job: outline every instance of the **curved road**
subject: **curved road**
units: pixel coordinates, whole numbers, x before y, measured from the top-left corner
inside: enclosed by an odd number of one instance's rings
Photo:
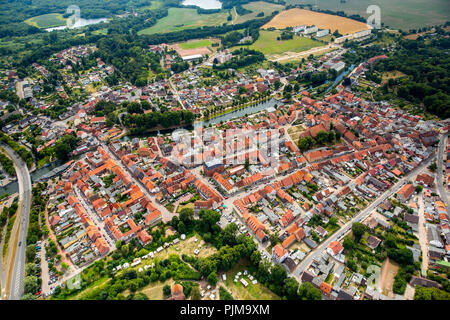
[[[447,183],[445,183],[445,188],[443,185],[443,180],[445,181],[443,177],[443,170],[445,170],[443,159],[444,150],[446,149],[446,143],[445,145],[446,138],[448,135],[448,133],[442,135],[439,144],[438,150],[437,169],[436,168],[437,174],[437,182],[436,180],[437,187],[440,197],[444,202],[446,205],[447,214],[448,220],[450,217],[450,211],[449,202],[448,200],[446,188],[447,188]]]
[[[0,144],[13,161],[19,185],[19,206],[15,225],[12,232],[11,239],[12,246],[10,248],[8,256],[7,264],[5,269],[6,279],[5,289],[2,293],[2,299],[19,300],[23,294],[23,282],[25,270],[25,259],[26,241],[29,219],[30,208],[31,208],[32,191],[31,178],[26,164],[8,145]]]

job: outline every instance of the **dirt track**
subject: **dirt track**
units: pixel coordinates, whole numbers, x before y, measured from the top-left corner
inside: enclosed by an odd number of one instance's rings
[[[382,267],[380,278],[380,282],[381,292],[385,295],[390,297],[394,297],[393,288],[394,279],[396,274],[397,274],[399,267],[395,262],[391,262],[388,257],[383,264]]]
[[[206,47],[197,48],[191,49],[182,49],[178,44],[174,44],[176,45],[170,46],[182,57],[199,54],[204,55],[209,54],[212,52]]]

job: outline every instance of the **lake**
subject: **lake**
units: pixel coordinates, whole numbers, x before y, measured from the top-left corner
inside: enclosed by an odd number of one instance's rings
[[[182,5],[188,6],[189,5],[194,5],[204,9],[218,9],[222,8],[222,4],[220,1],[216,0],[184,0],[182,3]]]
[[[108,22],[107,18],[89,19],[80,18],[78,21],[76,21],[71,29],[84,27],[93,24],[95,24],[103,22]],[[55,27],[44,29],[49,32],[56,30],[62,30],[67,28],[67,26],[65,24],[64,26]]]
[[[209,119],[204,121],[198,121],[194,122],[191,126],[184,127],[184,129],[190,130],[201,127],[206,127],[210,125],[215,125],[222,121],[225,122],[234,119],[243,117],[247,114],[248,115],[256,113],[263,111],[270,112],[275,110],[277,106],[281,106],[284,102],[271,98],[270,100],[250,105],[244,108],[235,110]],[[129,141],[136,137],[141,139],[151,137],[158,137],[159,135],[170,134],[178,128],[174,129],[167,129],[139,134],[131,135],[127,135],[120,138],[119,141],[123,142],[125,141]]]
[[[248,115],[272,108],[276,105],[280,106],[284,103],[273,98],[272,98],[270,100],[254,104],[241,109],[238,109],[212,118],[208,120],[194,123],[194,128],[201,127],[207,127],[210,125],[214,125],[220,123],[221,121],[225,122],[232,119],[244,117],[246,114]]]

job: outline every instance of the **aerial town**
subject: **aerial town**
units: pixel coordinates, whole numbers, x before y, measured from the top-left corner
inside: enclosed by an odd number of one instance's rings
[[[404,93],[403,81],[412,81],[397,52],[409,49],[403,41],[422,41],[431,46],[449,40],[449,25],[423,31],[419,40],[381,30],[367,29],[346,33],[307,24],[280,28],[281,42],[299,38],[320,43],[326,50],[310,49],[287,56],[256,51],[255,45],[274,29],[260,29],[257,41],[251,28],[236,42],[239,49],[224,45],[227,36],[175,43],[170,41],[117,48],[124,55],[136,55],[126,63],[113,50],[108,58],[108,39],[67,46],[20,68],[5,58],[0,63],[0,149],[1,297],[10,300],[122,299],[155,300],[426,300],[450,300],[450,204],[450,150],[448,106],[433,112],[435,100],[425,98],[426,112]],[[144,81],[138,70],[139,54],[148,68]],[[211,42],[203,47],[195,46],[195,41]],[[117,20],[140,19],[137,15]]]

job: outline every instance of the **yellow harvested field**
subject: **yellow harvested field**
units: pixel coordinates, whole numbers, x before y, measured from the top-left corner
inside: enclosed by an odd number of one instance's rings
[[[347,18],[303,9],[294,8],[286,11],[283,11],[277,15],[269,22],[261,28],[265,29],[273,27],[277,29],[285,29],[283,28],[305,25],[309,26],[314,25],[321,29],[329,29],[332,34],[336,29],[343,35],[352,34],[359,31],[365,30],[370,28],[367,24]]]

